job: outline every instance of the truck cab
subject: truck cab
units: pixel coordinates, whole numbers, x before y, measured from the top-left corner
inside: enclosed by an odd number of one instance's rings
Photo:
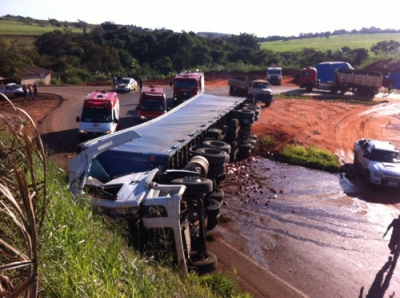
[[[268,67],[267,72],[267,80],[273,85],[279,85],[280,87],[282,80],[282,68],[280,67]]]
[[[163,88],[151,85],[152,86],[143,86],[140,94],[139,109],[139,118],[141,122],[144,122],[155,118],[165,114],[168,110],[166,95]]]
[[[204,73],[198,71],[194,72],[188,71],[184,72],[176,75],[174,79],[170,84],[171,88],[173,85],[173,91],[174,105],[176,106],[196,95],[204,93],[205,89],[204,77]]]
[[[271,89],[271,85],[268,81],[262,80],[253,80],[249,82],[248,89],[248,93],[247,97],[249,101],[253,103],[257,103],[259,101],[263,102],[267,108],[268,107],[269,107],[273,100],[272,90]]]
[[[318,88],[319,86],[318,76],[318,72],[316,68],[309,66],[307,67],[302,69],[300,73],[299,86],[301,88],[305,88],[307,92],[312,92],[313,88]]]
[[[94,91],[88,94],[84,100],[81,116],[76,118],[76,120],[79,124],[79,141],[82,142],[104,135],[110,134],[115,132],[118,130],[118,126],[120,115],[120,105],[119,98],[116,92],[109,92],[105,91]]]

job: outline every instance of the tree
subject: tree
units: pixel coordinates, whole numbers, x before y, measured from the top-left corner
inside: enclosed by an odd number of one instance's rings
[[[399,53],[400,46],[400,42],[394,40],[391,40],[387,41],[382,41],[375,44],[371,47],[371,51],[376,55],[383,54],[395,54]]]
[[[23,68],[32,65],[32,63],[28,57],[22,54],[21,50],[18,46],[16,42],[12,42],[8,47],[4,42],[0,41],[0,76],[2,76],[9,80],[20,81],[20,73]]]

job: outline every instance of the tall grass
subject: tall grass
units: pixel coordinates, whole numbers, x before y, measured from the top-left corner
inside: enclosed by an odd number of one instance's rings
[[[44,148],[33,120],[23,110],[16,108],[6,96],[0,93],[0,97],[8,102],[12,108],[10,113],[0,115],[0,132],[1,136],[0,147],[0,262],[0,291],[1,297],[36,297],[38,289],[38,233],[43,227],[45,212],[48,203],[46,174],[47,168]],[[35,139],[29,135],[34,135]]]

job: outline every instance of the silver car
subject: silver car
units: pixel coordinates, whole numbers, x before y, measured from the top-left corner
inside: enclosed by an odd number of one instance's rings
[[[4,94],[8,97],[10,98],[14,98],[23,97],[24,93],[22,86],[18,84],[14,83],[9,83],[2,87],[0,88],[0,92]]]

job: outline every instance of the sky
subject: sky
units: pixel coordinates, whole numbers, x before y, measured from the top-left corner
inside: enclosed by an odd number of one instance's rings
[[[91,24],[100,24],[104,22],[110,22],[122,25],[135,25],[139,27],[153,29],[168,29],[178,32],[213,32],[239,35],[241,33],[253,34],[259,37],[266,37],[275,35],[284,36],[297,36],[303,33],[318,33],[343,29],[348,30],[376,27],[382,29],[400,29],[400,22],[397,1],[392,0],[370,1],[344,0],[286,0],[271,1],[263,0],[239,0],[235,1],[219,0],[146,0],[142,1],[128,0],[107,1],[96,0],[0,0],[0,16],[9,15],[29,17],[42,20],[55,19],[59,21],[75,22],[79,20]]]

